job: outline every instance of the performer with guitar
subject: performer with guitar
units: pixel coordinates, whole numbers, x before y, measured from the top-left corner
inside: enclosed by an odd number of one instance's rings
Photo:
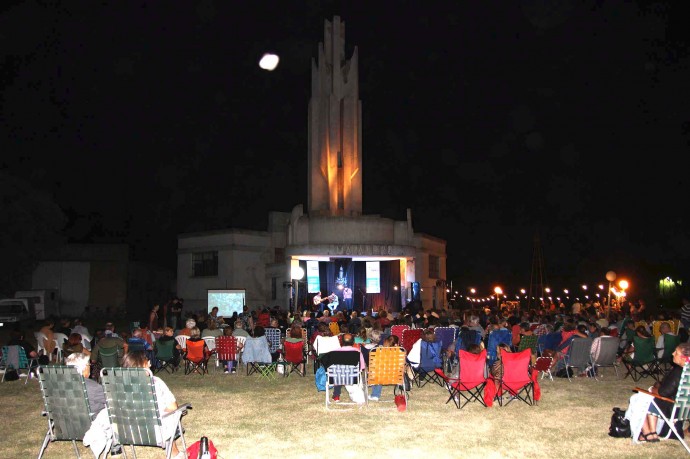
[[[322,299],[321,293],[319,290],[313,298],[313,301],[314,305],[318,307],[319,311],[323,311],[323,307],[322,303],[330,299],[327,297]]]
[[[328,305],[327,305],[331,312],[331,314],[334,314],[339,304],[339,299],[335,292],[332,292],[327,298],[329,301]]]

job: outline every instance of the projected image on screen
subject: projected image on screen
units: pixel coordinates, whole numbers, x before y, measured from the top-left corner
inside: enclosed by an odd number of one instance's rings
[[[232,316],[234,312],[242,313],[245,302],[245,289],[225,289],[223,290],[208,290],[208,313],[215,307],[219,307],[218,316],[223,317],[228,317]]]

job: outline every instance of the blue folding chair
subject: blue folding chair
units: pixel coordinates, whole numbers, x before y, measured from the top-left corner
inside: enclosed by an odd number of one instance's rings
[[[490,368],[496,360],[498,356],[498,344],[504,343],[511,347],[512,343],[512,334],[510,330],[504,329],[500,329],[490,332],[487,340],[487,354],[488,364]]]

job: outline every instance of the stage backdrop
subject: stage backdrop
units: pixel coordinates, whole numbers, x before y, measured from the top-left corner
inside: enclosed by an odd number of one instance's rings
[[[338,296],[340,305],[339,309],[343,309],[344,304],[341,289],[337,289],[339,284],[345,284],[353,290],[354,308],[359,311],[366,311],[370,309],[377,311],[385,309],[395,311],[401,311],[400,282],[400,264],[398,260],[388,261],[380,261],[380,293],[366,293],[366,262],[354,262],[350,259],[342,258],[337,258],[329,262],[319,262],[319,273],[320,289],[324,297],[334,292]],[[301,304],[313,305],[312,300],[314,293],[306,293],[306,288],[300,290]]]

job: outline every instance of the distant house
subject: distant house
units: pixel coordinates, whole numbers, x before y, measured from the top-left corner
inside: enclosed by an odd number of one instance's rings
[[[169,299],[174,288],[174,271],[146,263],[130,260],[130,247],[125,244],[68,244],[51,252],[46,253],[33,272],[30,289],[54,289],[58,292],[61,315],[74,317],[85,315],[133,313],[147,310],[155,302],[164,302]]]

